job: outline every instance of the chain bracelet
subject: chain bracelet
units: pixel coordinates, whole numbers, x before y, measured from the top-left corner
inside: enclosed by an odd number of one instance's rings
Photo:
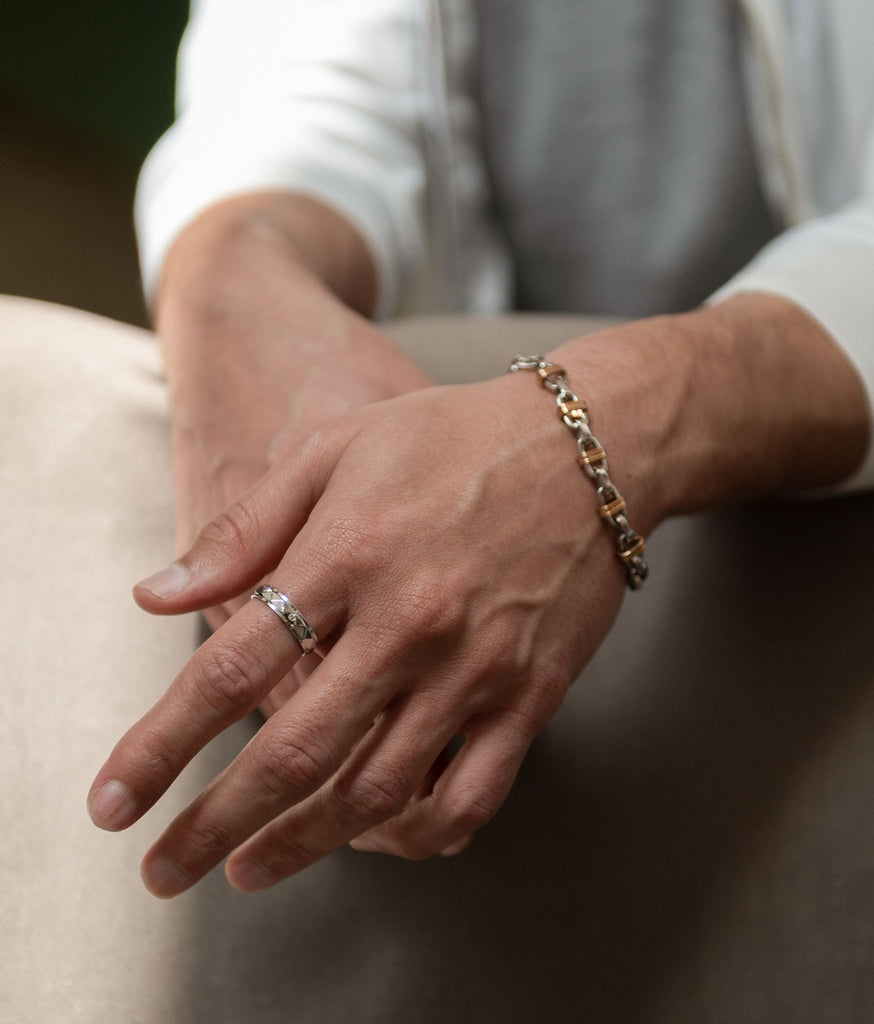
[[[646,540],[631,527],[627,518],[625,501],[610,478],[605,450],[593,433],[590,424],[587,404],[572,391],[567,380],[565,368],[537,355],[517,355],[509,367],[509,371],[529,370],[536,371],[543,386],[555,396],[559,417],[573,434],[577,445],[579,465],[595,486],[600,502],[599,513],[607,525],[615,529],[618,557],[625,567],[627,583],[630,589],[637,590],[648,576],[648,567],[643,557]]]

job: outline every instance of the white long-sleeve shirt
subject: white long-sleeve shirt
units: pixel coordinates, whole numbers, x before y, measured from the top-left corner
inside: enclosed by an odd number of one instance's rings
[[[207,206],[228,196],[263,189],[290,189],[315,196],[348,217],[366,239],[378,268],[381,314],[448,309],[481,311],[507,308],[511,290],[507,247],[493,217],[491,187],[484,160],[476,76],[476,9],[470,0],[239,0],[197,0],[180,55],[177,123],[159,143],[144,168],[137,202],[145,286],[152,288],[165,253],[177,233]],[[791,298],[817,318],[848,354],[874,397],[874,65],[869,52],[874,36],[874,6],[846,0],[740,0],[748,114],[763,185],[776,219],[787,228],[717,293],[716,299],[741,290],[765,290]],[[854,484],[874,486],[874,444]]]

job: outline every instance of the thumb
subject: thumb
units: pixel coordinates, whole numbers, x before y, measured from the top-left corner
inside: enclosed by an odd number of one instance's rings
[[[310,466],[302,473],[299,464],[293,469],[287,464],[277,464],[240,499],[232,503],[203,527],[188,550],[169,566],[136,584],[133,590],[134,599],[141,608],[153,614],[176,614],[205,609],[229,600],[255,585],[274,569],[307,519],[323,488],[330,470],[328,466],[319,474]]]

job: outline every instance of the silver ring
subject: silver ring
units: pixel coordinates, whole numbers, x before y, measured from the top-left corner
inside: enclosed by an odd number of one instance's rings
[[[300,611],[291,603],[289,597],[270,585],[262,585],[256,589],[251,596],[252,601],[256,599],[262,602],[276,614],[286,627],[300,646],[304,657],[316,647],[318,640],[314,631]]]

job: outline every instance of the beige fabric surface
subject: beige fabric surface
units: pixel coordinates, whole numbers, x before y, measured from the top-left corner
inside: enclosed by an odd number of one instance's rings
[[[151,336],[91,316],[24,300],[0,300],[0,609],[4,626],[0,720],[0,1023],[5,1024],[232,1024],[477,1021],[481,1024],[582,1021],[598,1024],[869,1024],[874,1000],[874,587],[869,540],[874,506],[870,497],[818,503],[770,504],[667,524],[651,541],[651,581],[628,599],[616,628],[530,755],[507,806],[462,857],[416,864],[344,850],[268,893],[245,897],[229,890],[219,872],[171,904],[148,897],[137,878],[138,859],[164,822],[230,757],[256,725],[247,722],[218,740],[192,765],[162,805],[124,835],[107,835],[90,826],[83,804],[89,781],[114,741],[170,680],[197,643],[198,620],[149,619],[128,597],[132,581],[166,563],[172,548],[165,398]],[[578,321],[521,319],[495,322],[434,322],[400,325],[397,333],[433,372],[500,373],[515,350],[543,350],[579,329]]]

